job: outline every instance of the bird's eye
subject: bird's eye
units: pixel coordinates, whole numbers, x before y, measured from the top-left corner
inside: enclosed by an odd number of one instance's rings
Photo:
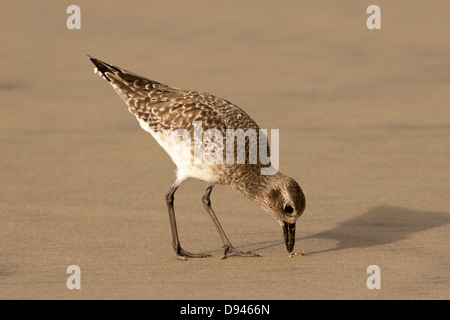
[[[294,211],[291,205],[287,204],[286,204],[284,208],[284,211],[287,213],[292,213]]]

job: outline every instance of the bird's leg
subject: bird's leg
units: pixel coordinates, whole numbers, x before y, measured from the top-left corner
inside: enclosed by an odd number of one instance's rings
[[[181,183],[180,181],[176,180],[165,196],[166,198],[166,202],[168,209],[169,216],[171,227],[173,241],[172,244],[178,259],[183,260],[187,260],[187,258],[201,258],[210,257],[210,254],[197,254],[191,253],[181,248],[179,239],[178,235],[173,202],[174,204],[174,194],[178,188]]]
[[[229,240],[226,235],[224,231],[211,206],[210,195],[215,184],[208,184],[205,193],[202,198],[202,201],[206,210],[210,216],[219,234],[224,245],[224,251],[222,257],[223,260],[229,256],[234,256],[232,255],[239,256],[259,257],[261,255],[253,253],[249,251],[245,252],[240,251],[234,248]]]

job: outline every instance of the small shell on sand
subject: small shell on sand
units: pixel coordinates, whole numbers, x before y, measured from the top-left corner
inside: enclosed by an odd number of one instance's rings
[[[295,256],[301,255],[304,256],[305,254],[303,250],[299,253],[297,252],[293,252],[288,255],[289,258],[291,258]]]

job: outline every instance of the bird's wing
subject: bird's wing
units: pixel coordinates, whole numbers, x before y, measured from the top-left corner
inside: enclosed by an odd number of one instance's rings
[[[204,128],[217,128],[226,138],[226,129],[242,129],[244,132],[253,128],[259,140],[259,126],[241,108],[222,98],[207,93],[185,90],[168,86],[141,76],[116,66],[111,65],[95,58],[89,57],[96,67],[96,72],[111,84],[115,90],[127,104],[129,111],[139,119],[145,121],[153,131],[187,129],[193,137],[194,133],[194,121],[201,121]],[[246,144],[247,155],[249,145]]]
[[[191,129],[193,121],[202,121],[202,125],[209,128],[217,128],[224,134],[226,129],[241,129],[245,131],[250,128],[258,130],[258,126],[242,109],[226,100],[204,92],[190,91],[168,86],[141,76],[91,57],[91,60],[97,68],[96,72],[109,82],[127,104],[130,112],[138,118],[147,122],[152,130],[158,131],[162,130]]]

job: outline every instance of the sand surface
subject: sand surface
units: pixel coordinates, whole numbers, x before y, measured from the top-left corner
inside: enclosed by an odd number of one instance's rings
[[[0,299],[438,299],[450,299],[449,233],[450,229],[450,1],[375,1],[381,8],[382,30],[368,30],[366,8],[372,3],[361,1],[167,1],[75,1],[81,9],[81,30],[68,30],[66,25],[68,1],[1,1],[0,11]],[[238,193],[223,186],[216,187],[212,195],[213,206],[227,234],[237,249],[258,251],[263,257],[220,260],[222,243],[201,203],[205,182],[189,181],[178,190],[175,203],[181,243],[188,251],[213,253],[212,259],[177,261],[173,252],[164,195],[174,180],[174,164],[148,133],[144,132],[111,87],[95,74],[86,53],[158,81],[181,88],[210,92],[229,100],[246,110],[262,128],[280,129],[280,170],[298,180],[307,196],[307,209],[297,224],[296,250],[306,254],[288,259],[280,227],[272,217]],[[77,264],[81,271],[81,290],[68,290],[66,268]],[[381,272],[381,290],[369,290],[366,285],[369,265],[379,265]]]

